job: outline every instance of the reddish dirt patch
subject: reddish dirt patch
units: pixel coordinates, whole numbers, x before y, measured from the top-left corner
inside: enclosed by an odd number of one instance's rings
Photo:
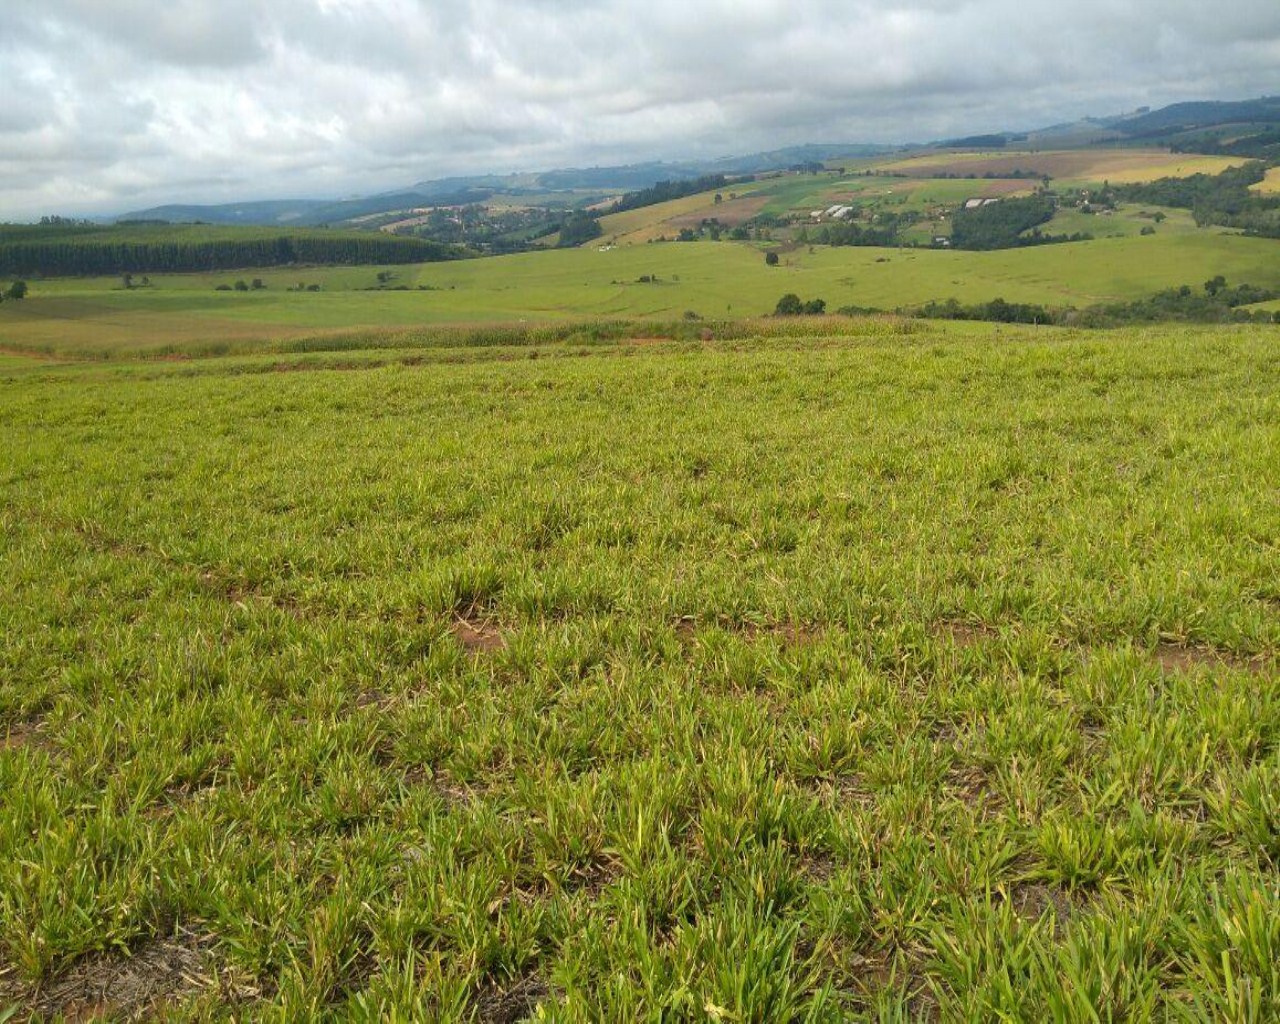
[[[933,632],[936,638],[948,639],[957,646],[965,647],[972,646],[997,638],[1000,634],[997,628],[987,623],[955,620],[944,620],[935,624]]]
[[[1218,651],[1206,648],[1198,648],[1166,643],[1162,643],[1156,647],[1155,658],[1165,673],[1190,673],[1202,668],[1217,669],[1239,669],[1262,673],[1268,660],[1262,656],[1247,658],[1227,652]]]
[[[776,637],[789,646],[806,646],[816,642],[819,637],[818,631],[811,627],[801,624],[787,622],[772,625],[767,628],[767,632]]]
[[[52,1018],[76,1021],[104,1019],[144,1020],[157,1018],[163,1011],[218,984],[217,970],[211,954],[212,938],[185,931],[173,937],[149,940],[127,955],[119,953],[98,953],[79,959],[70,969],[31,995],[20,1007],[34,1018]]]
[[[492,654],[505,648],[506,642],[502,634],[495,625],[487,621],[458,616],[451,627],[455,637],[464,649],[473,654]]]
[[[817,642],[821,634],[817,629],[807,625],[790,622],[761,622],[742,620],[720,620],[717,625],[724,630],[738,635],[751,642],[770,636],[787,646],[806,646]],[[694,645],[697,641],[698,622],[690,617],[682,617],[675,622],[674,627],[677,636],[683,644]]]
[[[1012,195],[1020,192],[1031,193],[1038,182],[1016,179],[1001,179],[990,181],[983,181],[976,190],[976,197],[985,198],[997,198]]]
[[[0,751],[26,748],[39,747],[43,745],[43,738],[40,732],[38,723],[33,721],[19,721],[0,728]]]
[[[697,629],[696,620],[690,617],[682,617],[675,622],[674,629],[677,637],[682,644],[691,645],[695,642]]]
[[[712,203],[691,212],[670,218],[666,223],[677,228],[689,227],[696,228],[705,220],[717,219],[722,226],[735,227],[745,223],[761,212],[770,200],[768,196],[747,196],[732,200],[727,199],[718,205]]]

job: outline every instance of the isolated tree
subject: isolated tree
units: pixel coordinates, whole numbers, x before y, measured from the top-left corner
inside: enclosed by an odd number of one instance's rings
[[[13,282],[9,289],[5,292],[5,298],[13,300],[20,300],[25,298],[28,292],[28,287],[25,281],[18,280]]]
[[[811,315],[821,315],[825,313],[825,300],[818,298],[809,301],[804,304],[803,313]]]
[[[123,289],[130,290],[134,287],[133,282],[133,275],[129,272],[124,272],[121,277],[121,285]]]
[[[779,299],[775,309],[775,316],[792,316],[799,315],[804,312],[805,307],[800,298],[795,293],[787,293]]]
[[[775,252],[768,252],[765,257],[765,263],[769,266],[776,266],[779,262],[779,255]]]

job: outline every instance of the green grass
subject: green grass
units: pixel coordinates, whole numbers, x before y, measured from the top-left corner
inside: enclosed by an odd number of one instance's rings
[[[819,320],[782,336],[726,343],[609,344],[240,358],[184,365],[4,363],[0,397],[0,1009],[86,1015],[69,982],[96,977],[108,1010],[189,1018],[550,1020],[1147,1019],[1266,1021],[1280,1016],[1280,462],[1280,351],[1267,328],[1159,329],[1093,333],[865,321],[827,337]],[[127,955],[165,999],[144,1005],[119,979]]]
[[[1189,210],[1121,204],[1112,214],[1086,213],[1074,208],[1060,209],[1051,221],[1040,228],[1043,233],[1056,235],[1082,233],[1092,234],[1095,238],[1130,237],[1139,235],[1144,228],[1150,227],[1160,234],[1192,234],[1199,231]],[[1163,213],[1164,219],[1157,224],[1151,215],[1156,212]]]
[[[768,268],[756,246],[726,242],[639,245],[602,252],[592,248],[396,268],[393,283],[410,291],[369,291],[380,268],[291,268],[250,273],[268,285],[261,293],[216,292],[214,288],[246,274],[152,276],[152,287],[124,292],[115,279],[63,279],[35,282],[26,301],[0,304],[0,349],[100,356],[116,353],[233,350],[320,333],[412,328],[437,324],[549,323],[605,317],[680,319],[687,310],[714,319],[752,317],[770,312],[784,292],[825,299],[829,308],[852,305],[890,309],[954,297],[964,302],[1006,301],[1079,306],[1143,298],[1160,289],[1202,282],[1221,273],[1231,282],[1280,287],[1275,241],[1208,231],[1182,232],[1168,221],[1151,237],[1131,237],[986,253],[898,249],[804,247],[784,254],[780,267]],[[287,292],[299,282],[322,284],[319,293]],[[657,276],[657,284],[638,283],[641,276]]]

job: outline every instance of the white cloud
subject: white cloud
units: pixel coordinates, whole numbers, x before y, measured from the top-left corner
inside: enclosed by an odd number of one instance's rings
[[[1201,0],[1084,0],[1068,6],[1036,0],[703,0],[577,0],[167,0],[7,0],[0,56],[0,218],[123,208],[158,201],[365,193],[449,173],[746,152],[804,141],[903,141],[1012,127],[1189,98],[1242,97],[1280,91],[1280,8],[1271,0],[1208,5]]]

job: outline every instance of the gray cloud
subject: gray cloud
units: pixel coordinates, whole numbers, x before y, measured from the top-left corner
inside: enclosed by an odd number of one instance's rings
[[[446,173],[743,152],[803,141],[901,141],[1007,128],[1190,98],[1242,97],[1280,90],[1280,9],[1273,0],[1240,0],[1211,6],[1200,0],[1080,0],[1072,5],[1023,0],[647,0],[321,0],[7,0],[0,56],[0,218],[115,209],[152,202],[371,192]]]

